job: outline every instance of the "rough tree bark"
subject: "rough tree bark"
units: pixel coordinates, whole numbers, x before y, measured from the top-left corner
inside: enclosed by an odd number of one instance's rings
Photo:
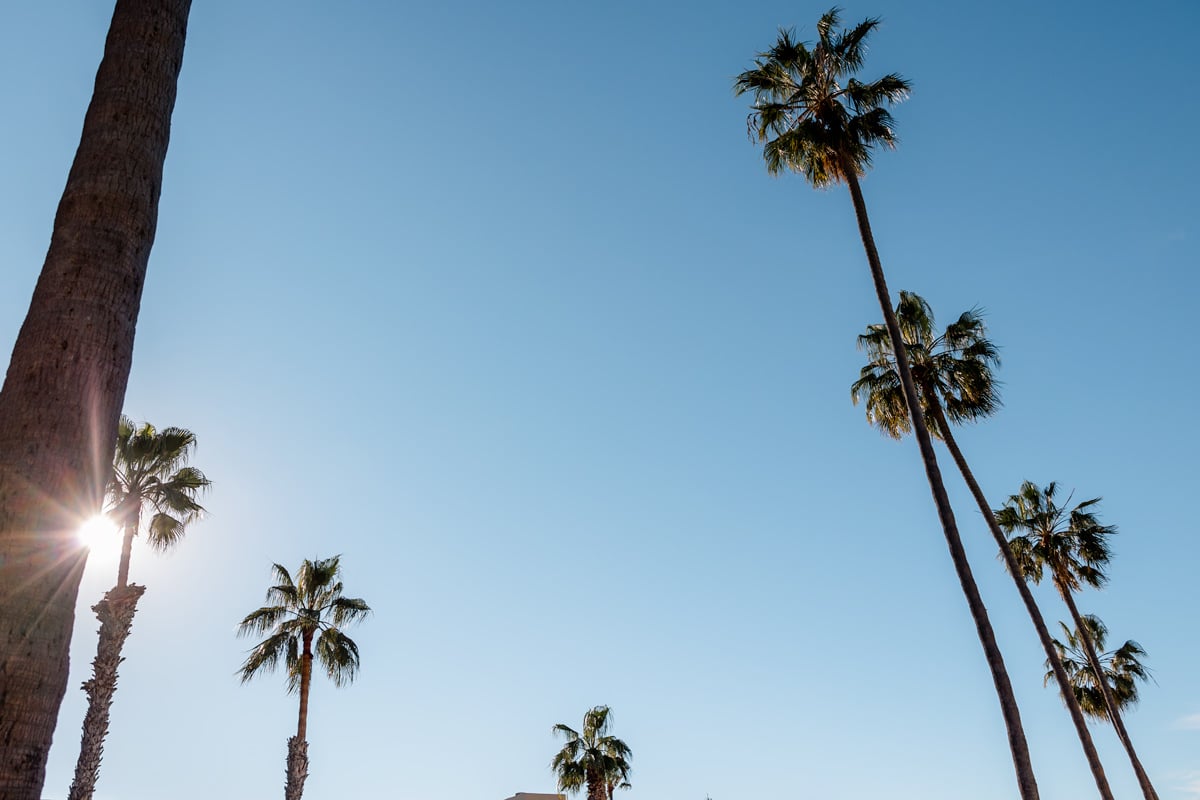
[[[117,0],[80,141],[56,215],[47,255],[0,394],[0,796],[7,800],[39,800],[58,710],[66,689],[69,644],[84,553],[74,534],[82,518],[99,511],[131,363],[135,328],[147,263],[155,235],[164,164],[191,0]]]
[[[288,751],[285,790],[285,800],[301,800],[305,781],[308,776],[308,769],[307,742],[299,737],[290,737],[288,741]]]
[[[90,702],[82,726],[83,732],[80,752],[73,781],[69,791],[68,800],[91,800],[98,777],[104,743],[109,727],[109,715],[117,685],[119,664],[124,660],[121,654],[124,643],[130,632],[138,601],[146,589],[136,584],[113,588],[92,608],[101,623],[96,657],[93,662],[93,677],[82,684]]]

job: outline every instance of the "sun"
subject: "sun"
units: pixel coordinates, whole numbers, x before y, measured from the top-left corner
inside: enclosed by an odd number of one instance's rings
[[[121,532],[118,526],[105,515],[96,515],[85,521],[80,527],[77,534],[81,542],[89,551],[89,558],[98,560],[115,561],[119,555],[121,547]]]

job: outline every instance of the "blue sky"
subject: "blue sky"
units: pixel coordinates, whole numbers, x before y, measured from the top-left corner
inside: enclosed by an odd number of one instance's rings
[[[170,557],[135,552],[133,579],[149,586],[127,648],[97,800],[256,798],[278,792],[295,706],[279,677],[240,687],[233,676],[249,643],[233,638],[235,623],[261,603],[271,565],[342,552],[348,593],[366,598],[376,612],[354,635],[364,653],[361,679],[347,690],[313,689],[308,797],[499,800],[517,791],[551,791],[552,727],[604,702],[635,755],[630,798],[1008,799],[1016,794],[998,708],[911,441],[893,443],[869,428],[847,392],[862,362],[853,337],[879,317],[845,189],[814,192],[798,178],[769,179],[729,84],[783,25],[808,38],[824,5],[757,3],[234,3],[195,4],[126,410],[132,417],[197,432],[196,464],[214,480],[208,516]],[[899,71],[914,82],[914,97],[896,110],[901,148],[880,156],[864,187],[891,288],[923,293],[944,322],[979,304],[1002,351],[1005,409],[959,438],[994,505],[1028,479],[1102,496],[1102,519],[1120,526],[1110,588],[1080,599],[1118,638],[1141,641],[1155,677],[1128,726],[1164,800],[1200,798],[1200,645],[1195,634],[1200,546],[1188,497],[1196,483],[1191,402],[1199,387],[1186,353],[1198,291],[1196,242],[1197,6],[1188,2],[880,3],[846,8],[847,20],[883,16],[864,74]],[[6,157],[0,166],[0,342],[12,342],[32,292],[99,58],[111,5],[63,1],[10,7],[0,34]],[[1086,797],[1094,790],[1066,715],[1042,681],[1040,650],[966,493],[946,469],[960,524],[1017,691],[1044,797]],[[44,797],[64,798],[72,771],[96,624],[87,609],[112,582],[115,566],[94,560],[81,591],[71,674]],[[1118,797],[1138,791],[1113,734],[1093,731]],[[1043,587],[1047,617],[1066,616]]]

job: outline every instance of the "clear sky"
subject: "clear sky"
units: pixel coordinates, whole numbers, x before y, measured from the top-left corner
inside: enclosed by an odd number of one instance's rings
[[[730,82],[787,25],[809,38],[824,5],[789,2],[257,2],[195,2],[126,410],[134,419],[192,428],[200,440],[194,463],[213,479],[208,516],[170,557],[135,551],[132,579],[148,586],[128,645],[96,800],[254,800],[279,794],[296,705],[279,676],[240,686],[233,675],[250,643],[234,638],[235,623],[262,603],[270,563],[342,553],[348,595],[365,597],[376,614],[353,633],[364,656],[360,681],[343,691],[318,681],[311,700],[309,798],[499,800],[517,791],[551,791],[552,726],[605,703],[634,752],[631,799],[1000,800],[1017,796],[999,710],[911,440],[896,444],[869,428],[847,392],[862,362],[853,337],[879,316],[845,188],[814,193],[799,177],[768,178]],[[944,322],[979,304],[1002,351],[1005,409],[959,438],[995,506],[1027,479],[1103,496],[1102,519],[1120,526],[1110,588],[1081,598],[1119,641],[1140,640],[1155,675],[1128,727],[1165,800],[1200,799],[1200,643],[1194,404],[1200,388],[1189,354],[1197,291],[1198,5],[1191,0],[955,2],[878,0],[846,8],[846,20],[882,15],[864,75],[901,71],[915,92],[896,112],[901,148],[880,156],[864,187],[891,287],[923,293]],[[99,61],[110,2],[9,3],[0,30],[4,153],[0,182],[0,348],[7,354],[27,307]],[[963,533],[1015,684],[1045,799],[1094,797],[1094,787],[1060,699],[1043,686],[1039,645],[964,489],[946,470]],[[115,579],[115,564],[95,557],[82,586],[70,678],[44,796],[64,799],[73,768],[96,623],[87,609]],[[1118,798],[1137,795],[1131,771],[1111,731],[1094,730]],[[1048,619],[1066,614],[1043,586]]]

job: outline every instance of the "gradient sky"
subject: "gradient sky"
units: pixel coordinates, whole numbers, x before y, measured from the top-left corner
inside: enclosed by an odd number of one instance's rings
[[[249,645],[233,628],[262,601],[271,563],[342,553],[348,594],[368,599],[376,614],[353,633],[364,656],[360,681],[343,691],[317,681],[308,725],[312,771],[305,797],[497,800],[518,791],[551,791],[552,726],[605,703],[634,754],[631,799],[1000,800],[1017,796],[1000,713],[911,440],[896,444],[869,428],[847,392],[862,362],[853,337],[879,317],[845,188],[814,193],[799,177],[768,178],[729,85],[784,25],[809,38],[824,5],[787,2],[282,3],[204,0],[195,3],[126,409],[133,418],[196,431],[210,514],[171,556],[135,551],[132,578],[148,586],[127,648],[97,800],[253,800],[278,794],[296,705],[279,676],[241,686],[233,676]],[[1109,589],[1080,598],[1119,641],[1138,639],[1155,674],[1128,726],[1164,800],[1200,799],[1199,539],[1188,493],[1196,489],[1194,402],[1200,383],[1187,355],[1200,287],[1195,253],[1200,6],[1190,0],[957,2],[879,0],[846,8],[847,20],[882,15],[864,75],[901,71],[915,92],[896,112],[901,148],[880,156],[864,187],[891,288],[923,293],[944,322],[978,304],[1002,350],[1005,408],[993,420],[961,432],[960,442],[995,506],[1027,479],[1102,497],[1102,520],[1120,526]],[[26,310],[89,95],[112,3],[56,0],[8,5],[0,31],[5,156],[0,165],[0,344],[7,353]],[[1042,680],[1041,650],[966,492],[946,470],[962,529],[1021,703],[1043,797],[1073,800],[1095,792],[1066,713]],[[74,765],[96,624],[87,608],[114,582],[115,564],[94,556],[81,590],[72,668],[43,796],[64,799]],[[1136,783],[1112,732],[1093,730],[1118,798],[1136,796]],[[1066,614],[1042,586],[1048,619]]]

